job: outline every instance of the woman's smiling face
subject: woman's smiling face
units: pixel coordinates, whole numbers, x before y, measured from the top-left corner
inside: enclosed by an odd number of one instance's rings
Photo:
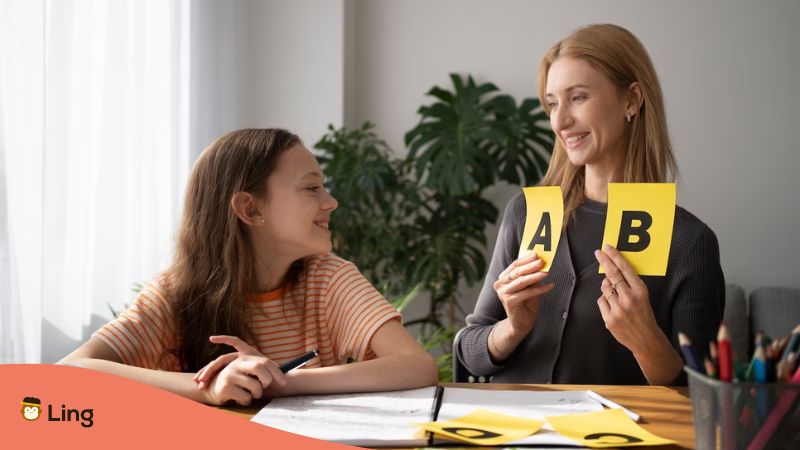
[[[555,60],[548,71],[546,87],[545,103],[548,107],[552,129],[566,151],[571,163],[577,166],[598,165],[613,171],[623,154],[628,103],[622,90],[613,84],[611,80],[585,60],[568,57],[562,57]]]

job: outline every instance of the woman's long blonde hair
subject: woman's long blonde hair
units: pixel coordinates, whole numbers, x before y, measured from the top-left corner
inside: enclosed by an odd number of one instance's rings
[[[553,63],[560,57],[570,57],[584,60],[608,77],[618,88],[627,90],[634,81],[639,83],[644,100],[639,110],[631,119],[626,132],[627,143],[620,172],[620,182],[671,182],[677,174],[677,165],[671,147],[666,120],[662,91],[652,62],[644,46],[631,32],[619,26],[610,24],[599,24],[580,28],[564,39],[556,43],[542,58],[539,70],[539,97],[545,99],[548,72]],[[585,197],[585,167],[572,165],[560,141],[556,137],[549,167],[540,185],[561,187],[564,197],[565,218],[572,218],[575,210]],[[549,106],[543,102],[546,113],[550,114]],[[569,220],[564,220],[565,227]]]
[[[260,197],[266,195],[266,181],[275,169],[279,156],[302,141],[295,135],[283,129],[241,129],[220,137],[200,155],[190,176],[185,196],[182,222],[178,234],[174,261],[164,274],[162,281],[167,294],[174,302],[177,326],[175,347],[169,349],[162,357],[172,354],[179,360],[182,371],[195,372],[217,356],[230,351],[226,346],[211,344],[208,339],[210,335],[233,335],[247,340],[250,336],[247,318],[246,295],[256,292],[255,261],[254,251],[247,227],[238,218],[231,206],[231,199],[236,192],[248,192]]]

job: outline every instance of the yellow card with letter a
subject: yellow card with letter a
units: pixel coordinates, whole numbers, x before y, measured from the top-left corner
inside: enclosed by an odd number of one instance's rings
[[[481,446],[494,446],[516,441],[536,433],[544,423],[543,421],[511,416],[480,409],[460,418],[441,422],[431,422],[418,424],[424,429],[442,437]]]
[[[676,204],[676,188],[674,183],[608,183],[608,206],[603,241],[603,245],[609,244],[617,249],[622,254],[638,275],[662,276],[666,274],[673,229]],[[599,273],[605,273],[601,264]]]
[[[546,418],[550,425],[559,433],[583,446],[595,448],[665,445],[677,442],[659,437],[645,430],[628,417],[622,409],[607,409],[602,411],[578,414],[572,414],[560,416],[551,416]]]
[[[543,186],[539,187],[523,187],[527,209],[526,220],[518,257],[522,257],[534,252],[543,260],[544,264],[541,271],[548,272],[553,261],[559,243],[563,221],[564,209],[562,192],[560,186]]]

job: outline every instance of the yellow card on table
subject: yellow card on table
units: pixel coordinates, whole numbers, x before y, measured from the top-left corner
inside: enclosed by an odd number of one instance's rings
[[[527,209],[526,220],[518,257],[522,257],[534,252],[543,260],[544,265],[541,271],[548,272],[554,258],[559,243],[563,221],[564,209],[562,192],[560,186],[543,186],[539,187],[523,187]]]
[[[603,241],[603,245],[608,244],[615,247],[622,254],[638,275],[649,275],[662,276],[666,274],[673,229],[676,204],[676,189],[674,183],[608,183],[608,207]],[[598,273],[606,273],[601,264]]]
[[[622,409],[607,409],[602,411],[586,413],[546,417],[549,424],[559,433],[573,440],[580,445],[593,448],[623,447],[660,445],[675,444],[675,441],[664,439],[654,435],[641,427],[628,417]]]
[[[537,432],[544,423],[543,421],[511,416],[480,409],[460,418],[441,422],[431,422],[420,424],[422,428],[443,437],[475,445],[495,446],[519,440]]]

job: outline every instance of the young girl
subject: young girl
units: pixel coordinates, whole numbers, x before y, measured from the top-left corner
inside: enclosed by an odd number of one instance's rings
[[[128,377],[204,403],[219,405],[231,401],[245,406],[255,399],[285,395],[404,389],[437,384],[434,360],[400,324],[400,315],[352,264],[332,254],[328,219],[339,204],[324,188],[321,167],[295,134],[279,129],[243,129],[220,137],[199,157],[189,181],[174,263],[157,279],[144,287],[130,308],[94,334],[91,339],[65,358],[63,362]],[[320,353],[303,368],[284,374],[278,367],[316,348]]]

